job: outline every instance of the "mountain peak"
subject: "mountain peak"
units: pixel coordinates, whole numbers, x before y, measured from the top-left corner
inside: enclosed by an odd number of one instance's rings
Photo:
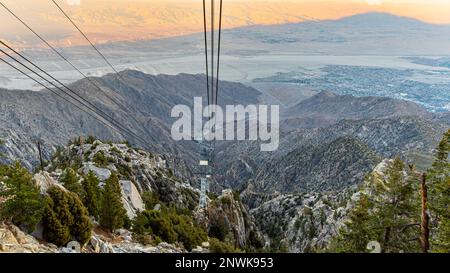
[[[363,13],[357,14],[339,19],[334,22],[349,24],[355,24],[361,26],[395,26],[401,24],[401,25],[416,26],[424,26],[429,24],[417,19],[409,17],[400,16],[385,12],[369,12],[367,13]]]

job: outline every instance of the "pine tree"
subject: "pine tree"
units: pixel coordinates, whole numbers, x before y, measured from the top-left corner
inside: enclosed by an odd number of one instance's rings
[[[432,251],[441,252],[450,252],[450,162],[449,158],[450,148],[450,130],[445,133],[436,150],[435,156],[435,160],[432,166],[428,171],[428,175],[430,183],[430,209],[435,221],[432,234]]]
[[[100,206],[101,190],[99,186],[99,180],[91,170],[82,182],[83,192],[83,202],[86,207],[91,215],[97,220],[98,220],[100,212]]]
[[[89,214],[87,209],[83,204],[78,195],[71,193],[71,209],[70,211],[74,218],[74,222],[70,228],[72,236],[81,244],[85,244],[91,237],[92,224],[89,218]]]
[[[15,224],[22,227],[28,231],[33,231],[37,224],[41,220],[44,208],[44,202],[37,186],[33,184],[31,174],[17,162],[11,166],[3,166],[0,175],[0,177],[7,177],[2,181],[3,185],[0,186],[0,199],[7,200],[0,204],[0,218],[4,220],[10,221]]]
[[[348,221],[345,223],[345,227],[340,230],[340,236],[331,242],[329,251],[333,252],[354,253],[362,253],[367,252],[367,244],[371,241],[379,240],[380,228],[374,221],[374,217],[368,212],[373,206],[373,204],[365,194],[361,194],[355,208],[350,212]]]
[[[55,203],[51,197],[46,197],[46,204],[45,211],[43,219],[44,230],[43,231],[43,235],[46,240],[56,245],[61,246],[66,245],[70,241],[71,237],[70,233],[69,226],[62,221],[59,217],[58,213],[56,212],[57,206],[56,208]],[[61,205],[61,203],[68,205],[60,199],[57,203],[57,205]],[[66,206],[60,210],[63,211],[67,211],[68,209]]]
[[[418,237],[419,229],[418,225],[419,221],[419,207],[417,189],[414,189],[414,185],[419,185],[417,174],[409,173],[401,159],[397,156],[388,168],[386,176],[381,183],[377,183],[375,188],[374,209],[376,212],[375,216],[383,228],[383,233],[380,241],[383,252],[414,252],[419,251],[419,241],[414,239]]]
[[[439,197],[436,205],[439,218],[438,217],[439,224],[433,241],[434,245],[434,250],[438,252],[450,253],[450,191],[450,176],[447,176],[445,180],[444,180],[436,186],[436,190]]]
[[[60,181],[66,189],[79,195],[81,195],[82,191],[82,188],[78,177],[76,172],[71,168],[67,168],[61,178]]]
[[[74,219],[70,212],[70,208],[69,199],[68,195],[61,189],[55,186],[50,188],[47,192],[48,194],[48,198],[46,198],[46,208],[44,216],[44,230],[43,235],[46,240],[60,246],[65,245],[70,241],[71,237],[70,231],[70,227],[73,223]]]
[[[104,228],[111,232],[112,232],[116,229],[123,227],[126,215],[126,211],[123,206],[121,199],[121,190],[118,177],[114,172],[105,182],[104,191],[102,197],[101,208],[100,221],[100,225]]]
[[[413,185],[418,185],[418,177],[407,169],[401,159],[397,158],[390,162],[385,173],[381,177],[377,174],[373,174],[368,177],[363,190],[368,195],[362,195],[358,203],[350,214],[350,219],[337,237],[331,245],[331,251],[346,252],[366,252],[367,243],[371,241],[376,241],[380,243],[383,252],[416,252],[420,251],[419,236],[419,200],[417,190]]]
[[[44,215],[44,238],[48,241],[60,246],[65,245],[71,240],[74,239],[83,245],[88,241],[91,235],[92,226],[88,214],[87,210],[83,205],[77,194],[69,192],[66,192],[59,187],[53,186],[48,191],[48,196],[46,199],[46,207]]]

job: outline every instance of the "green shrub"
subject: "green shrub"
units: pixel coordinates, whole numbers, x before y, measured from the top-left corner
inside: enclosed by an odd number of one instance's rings
[[[121,152],[117,147],[113,146],[114,147],[110,148],[110,152],[116,155],[120,155],[122,154]]]
[[[203,229],[202,229],[196,225],[190,216],[178,214],[175,209],[169,209],[163,206],[161,210],[162,211],[146,210],[138,214],[136,218],[133,221],[133,232],[138,236],[151,235],[155,238],[159,238],[164,241],[169,243],[173,243],[177,242],[182,243],[185,248],[189,251],[196,246],[207,240],[207,236]]]
[[[233,197],[235,201],[240,201],[240,193],[236,191],[234,192],[233,193]]]
[[[91,151],[89,150],[85,152],[84,155],[84,160],[85,162],[89,161],[89,156],[91,155]]]
[[[64,172],[60,179],[60,181],[66,189],[79,195],[81,195],[82,189],[82,187],[79,181],[79,179],[76,172],[71,168],[67,168]]]
[[[226,218],[222,215],[217,215],[211,218],[210,217],[210,221],[209,232],[208,231],[209,236],[214,237],[222,241],[224,241],[230,229]]]
[[[232,201],[230,197],[226,196],[225,196],[221,198],[220,199],[220,200],[223,205],[230,206],[232,203]]]
[[[123,228],[128,230],[131,229],[132,225],[132,221],[128,216],[127,214],[124,215],[123,224]]]
[[[4,187],[0,187],[0,198],[7,200],[0,204],[0,219],[10,221],[15,224],[24,228],[28,231],[33,231],[42,218],[44,207],[44,201],[40,194],[39,189],[33,184],[31,174],[17,162],[11,166],[0,166],[0,179],[5,176],[8,178],[3,180]]]
[[[118,172],[123,178],[127,179],[131,179],[132,175],[132,168],[125,164],[117,164],[116,167]]]
[[[171,214],[172,220],[174,224],[174,229],[177,235],[177,241],[182,243],[185,248],[190,251],[195,247],[199,245],[203,242],[207,240],[206,233],[201,229],[195,226],[191,218],[187,216],[181,215]]]
[[[99,167],[107,167],[108,165],[108,160],[104,154],[103,151],[100,151],[96,153],[93,158],[93,162]]]
[[[138,215],[135,220],[133,226],[133,231],[139,234],[143,234],[148,233],[153,234],[160,237],[165,241],[169,243],[174,243],[176,240],[176,234],[174,230],[173,225],[169,218],[164,215],[159,211],[145,210]]]
[[[220,241],[219,240],[215,238],[211,238],[209,242],[210,244],[210,248],[209,248],[211,253],[239,253],[242,252],[231,245],[227,243]]]
[[[92,145],[96,140],[96,138],[94,136],[90,135],[86,138],[85,144],[86,142],[86,144],[90,144]]]
[[[77,195],[74,193],[66,192],[57,186],[53,186],[47,191],[48,195],[46,202],[45,210],[43,219],[44,229],[43,235],[46,240],[59,246],[65,245],[73,238],[83,245],[90,239],[91,235],[92,225],[89,219],[88,212]]]
[[[144,192],[142,196],[142,199],[145,205],[146,210],[153,210],[156,204],[161,203],[157,194],[153,192],[147,191],[148,192]]]
[[[213,201],[217,200],[218,197],[217,194],[216,194],[213,192],[208,192],[207,195],[211,201]]]

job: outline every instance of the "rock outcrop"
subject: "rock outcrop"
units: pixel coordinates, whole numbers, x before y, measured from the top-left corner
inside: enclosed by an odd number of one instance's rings
[[[13,253],[57,253],[58,249],[55,245],[49,244],[45,244],[41,243],[36,239],[32,236],[25,233],[21,231],[18,227],[11,224],[0,223],[0,252]]]
[[[238,196],[233,194],[232,190],[223,190],[222,194],[210,203],[207,210],[208,220],[208,228],[213,229],[217,232],[222,233],[223,239],[236,247],[242,249],[254,247],[260,247],[263,245],[262,238],[260,235],[258,230],[254,224],[254,220],[253,217],[238,198]]]
[[[127,214],[130,219],[134,219],[136,217],[136,213],[145,209],[145,206],[143,201],[139,192],[135,186],[132,181],[126,180],[120,180],[119,182],[121,187],[122,197],[122,202],[127,212]]]
[[[85,252],[94,253],[182,253],[186,251],[181,248],[164,242],[162,242],[155,246],[144,245],[134,242],[132,238],[132,235],[129,231],[123,230],[117,235],[113,235],[109,237],[94,233],[86,247],[82,250]]]
[[[50,187],[54,186],[58,187],[61,189],[65,191],[67,190],[54,178],[59,176],[61,174],[59,173],[53,173],[53,175],[45,171],[37,173],[33,176],[33,180],[36,186],[39,187],[41,194],[46,194],[46,193]]]

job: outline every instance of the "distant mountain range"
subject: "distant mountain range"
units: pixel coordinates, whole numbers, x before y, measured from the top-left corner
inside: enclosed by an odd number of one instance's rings
[[[314,21],[268,26],[250,26],[226,31],[224,41],[230,41],[223,47],[231,50],[231,42],[240,45],[249,45],[261,52],[265,51],[292,52],[299,54],[340,55],[379,55],[383,56],[390,55],[404,56],[413,55],[449,55],[450,35],[450,26],[428,24],[415,19],[397,16],[386,13],[379,13],[375,12],[355,15],[336,20]]]
[[[270,25],[254,25],[224,30],[222,38],[222,60],[221,79],[248,83],[255,79],[274,75],[279,72],[290,72],[302,67],[312,71],[328,65],[347,65],[402,69],[412,68],[423,69],[444,69],[427,60],[414,60],[403,57],[444,56],[450,55],[450,26],[429,24],[414,19],[383,13],[366,13],[336,20],[291,22],[286,24]],[[97,46],[118,70],[132,69],[152,74],[204,73],[203,36],[200,32],[188,35],[162,39],[127,41],[101,44]],[[61,49],[63,54],[88,75],[101,76],[112,71],[92,48],[84,46],[74,46]],[[25,55],[36,61],[59,79],[74,81],[81,77],[52,52],[47,49],[23,50]],[[7,67],[0,67],[0,83],[6,88],[34,89],[33,84]]]
[[[212,188],[217,190],[226,187],[242,190],[252,183],[254,189],[265,192],[284,192],[337,189],[358,183],[369,170],[383,158],[400,155],[413,161],[419,157],[424,164],[444,131],[448,129],[450,122],[448,113],[433,115],[414,103],[389,98],[340,96],[330,92],[322,92],[291,107],[282,109],[280,149],[271,153],[260,152],[259,143],[247,141],[217,143],[217,180]],[[94,79],[102,89],[129,109],[125,112],[84,80],[73,83],[71,87],[98,107],[147,140],[152,147],[143,147],[159,153],[174,154],[192,166],[196,164],[200,150],[198,145],[192,141],[174,142],[169,134],[173,120],[170,116],[171,107],[178,104],[193,105],[193,96],[202,96],[205,83],[205,76],[182,74],[174,76],[163,75],[153,76],[129,70],[120,73],[125,82],[118,81],[114,74]],[[43,141],[45,149],[45,157],[49,158],[56,146],[66,144],[68,140],[78,136],[92,134],[104,139],[120,140],[127,139],[132,143],[139,144],[133,137],[118,134],[85,114],[56,98],[46,91],[0,90],[0,118],[1,122],[0,137],[6,141],[6,146],[0,151],[6,154],[10,160],[20,159],[32,167],[38,163],[37,149],[33,141],[39,139]],[[221,104],[252,104],[265,103],[264,98],[256,89],[232,82],[221,82]]]
[[[108,1],[82,1],[78,4],[67,6],[64,0],[60,3],[66,11],[95,42],[102,43],[114,41],[127,41],[178,36],[202,31],[202,6],[200,1],[169,1],[165,0],[139,1],[110,0]],[[357,13],[362,13],[374,10],[374,6],[368,5],[364,2],[357,3],[333,2],[323,3],[315,1],[256,1],[229,1],[224,5],[223,24],[224,28],[232,28],[245,26],[295,23],[307,20],[315,20],[325,18],[339,18]],[[67,23],[66,18],[51,5],[37,5],[34,0],[21,0],[20,5],[6,3],[9,7],[34,25],[40,25],[44,36],[51,37],[53,43],[66,46],[86,43],[78,33]],[[12,30],[0,27],[0,32],[5,34],[3,38],[15,40],[20,44],[29,46],[33,43],[21,29]],[[5,25],[14,25],[13,17],[4,16]],[[433,18],[433,21],[442,21],[446,18]]]

